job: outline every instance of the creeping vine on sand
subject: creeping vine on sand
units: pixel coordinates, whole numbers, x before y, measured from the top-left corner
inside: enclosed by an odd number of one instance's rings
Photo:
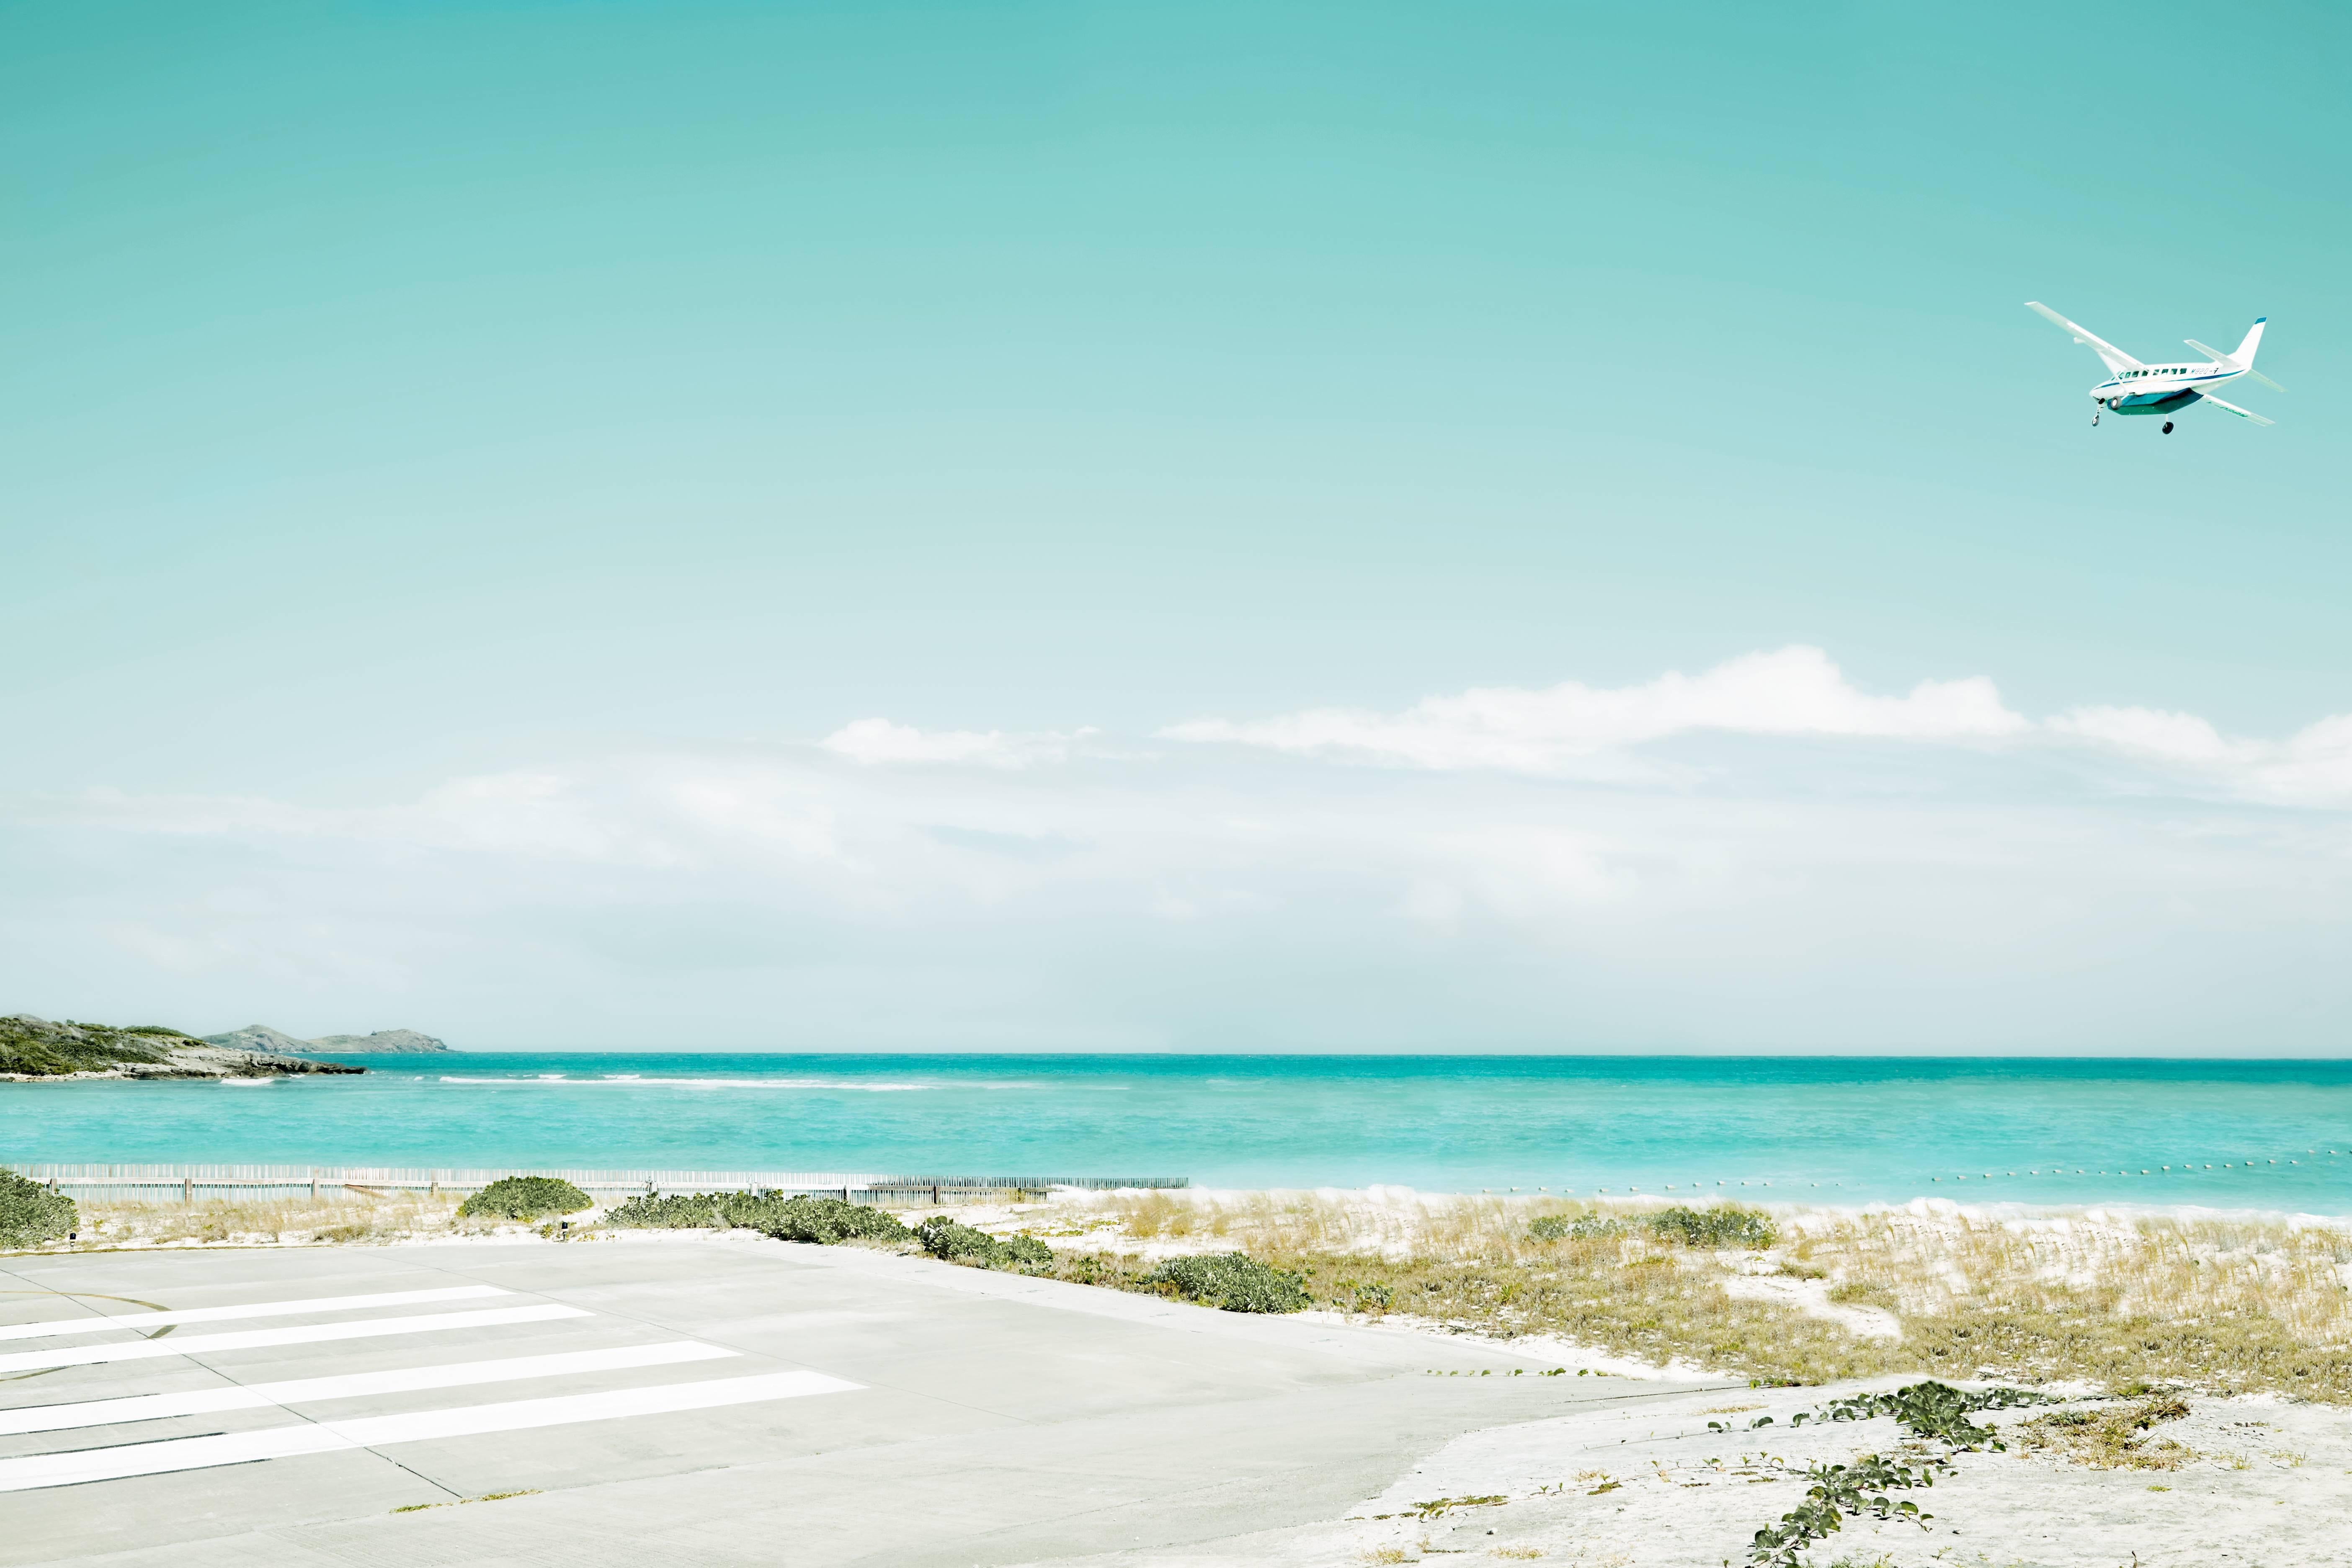
[[[1936,1470],[1953,1470],[1953,1453],[2007,1447],[1991,1429],[1970,1423],[1966,1416],[1975,1411],[2060,1403],[2050,1396],[2008,1386],[1966,1392],[1937,1382],[1926,1381],[1887,1393],[1867,1394],[1832,1401],[1821,1411],[1798,1413],[1791,1427],[1808,1421],[1860,1421],[1890,1415],[1915,1437],[1945,1443],[1946,1450],[1916,1468],[1865,1453],[1848,1465],[1815,1464],[1806,1471],[1812,1482],[1805,1501],[1775,1524],[1757,1531],[1749,1549],[1750,1568],[1799,1568],[1799,1552],[1841,1529],[1844,1517],[1868,1514],[1879,1520],[1902,1519],[1925,1525],[1929,1517],[1914,1501],[1891,1500],[1889,1491],[1932,1486]]]

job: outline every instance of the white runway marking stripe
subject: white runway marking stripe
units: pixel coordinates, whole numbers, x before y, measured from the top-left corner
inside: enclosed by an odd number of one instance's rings
[[[741,1352],[697,1342],[678,1341],[642,1346],[539,1355],[227,1386],[186,1393],[152,1394],[0,1410],[0,1436],[62,1430],[152,1419],[396,1393],[455,1387],[735,1357]]]
[[[473,1286],[109,1315],[0,1326],[0,1341],[77,1334],[121,1328],[143,1331],[158,1326],[239,1320],[419,1304],[502,1296],[513,1293],[490,1285]]]
[[[524,1430],[627,1416],[698,1410],[856,1389],[862,1386],[820,1373],[803,1371],[278,1427],[254,1432],[169,1440],[0,1460],[0,1491],[16,1491],[438,1438]]]
[[[0,1373],[196,1354],[215,1352],[415,1333],[592,1316],[586,1310],[553,1304],[194,1335],[95,1346],[62,1347],[0,1355]]]

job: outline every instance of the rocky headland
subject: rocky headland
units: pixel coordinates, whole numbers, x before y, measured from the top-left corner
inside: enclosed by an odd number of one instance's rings
[[[292,1037],[263,1024],[254,1024],[232,1032],[202,1037],[209,1044],[240,1049],[301,1055],[397,1054],[450,1053],[452,1048],[437,1037],[408,1029],[382,1030],[367,1035],[333,1035],[307,1040]]]
[[[0,1079],[222,1079],[364,1072],[362,1067],[218,1044],[159,1026],[114,1026],[69,1021],[54,1021],[22,1014],[0,1016]]]

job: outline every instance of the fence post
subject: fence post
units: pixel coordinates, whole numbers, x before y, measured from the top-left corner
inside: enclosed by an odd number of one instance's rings
[[[193,1204],[193,1178],[183,1176],[183,1196],[184,1204]]]
[[[311,1200],[315,1202],[319,1195],[319,1180],[317,1167],[311,1167],[310,1173],[310,1193]]]

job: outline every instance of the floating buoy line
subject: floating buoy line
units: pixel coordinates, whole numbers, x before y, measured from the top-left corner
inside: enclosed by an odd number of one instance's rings
[[[2015,1170],[1930,1177],[1931,1183],[2004,1180],[2015,1178],[2073,1176],[2116,1177],[2191,1175],[2213,1172],[2263,1170],[2303,1166],[2306,1161],[2315,1166],[2352,1156],[2352,1150],[2315,1149],[2307,1149],[2303,1156],[2263,1156],[2229,1161],[2187,1161],[2175,1163],[2159,1163],[2149,1166],[2116,1165],[2112,1169],[2055,1164],[2049,1168],[2031,1167],[2021,1173]]]

